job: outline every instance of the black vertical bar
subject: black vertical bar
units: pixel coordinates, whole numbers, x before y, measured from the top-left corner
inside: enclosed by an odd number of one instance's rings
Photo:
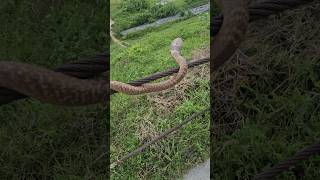
[[[214,178],[213,177],[213,167],[212,165],[214,164],[213,161],[214,160],[212,154],[213,156],[213,149],[214,151],[213,142],[214,138],[213,137],[213,126],[214,118],[216,118],[215,114],[214,113],[214,109],[215,107],[214,102],[213,80],[212,76],[213,68],[213,63],[210,63],[210,108],[211,106],[210,113],[210,154],[210,179]],[[216,9],[214,0],[213,2],[212,0],[210,3],[210,61],[211,59],[211,54],[213,53],[212,44],[214,32],[213,26],[214,28],[214,14]]]
[[[106,145],[105,149],[107,162],[108,163],[106,167],[107,171],[107,176],[109,180],[110,178],[110,138],[111,140],[110,135],[110,90],[109,93],[107,96],[106,101],[105,111],[106,131]],[[108,82],[110,87],[110,51],[110,39],[111,41],[110,32],[110,2],[109,0],[105,0],[106,6],[107,15],[106,16],[106,21],[107,39],[107,51],[109,54],[109,61],[107,61],[107,66],[106,64],[107,72],[106,70],[107,76],[106,74],[107,81],[105,82]]]

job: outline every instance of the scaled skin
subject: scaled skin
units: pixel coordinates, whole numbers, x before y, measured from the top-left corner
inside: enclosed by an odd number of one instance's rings
[[[62,73],[53,71],[48,69],[28,64],[8,61],[0,61],[0,87],[4,87],[18,92],[41,101],[53,104],[71,106],[79,106],[100,103],[104,103],[109,93],[109,84],[104,80],[90,80],[80,79],[66,75]]]

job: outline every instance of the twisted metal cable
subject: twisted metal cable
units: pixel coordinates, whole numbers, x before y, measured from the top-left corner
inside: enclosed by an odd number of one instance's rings
[[[140,86],[143,84],[151,82],[173,74],[178,72],[179,71],[179,67],[174,67],[176,68],[172,68],[165,71],[156,73],[144,78],[132,81],[127,84],[129,84],[135,86]],[[210,59],[209,57],[205,58],[192,60],[187,62],[188,68],[192,68],[199,65],[207,63],[211,60]],[[117,91],[111,90],[111,94],[117,93]]]
[[[81,59],[77,62],[73,62],[62,65],[58,67],[53,71],[65,73],[64,74],[83,79],[89,79],[94,77],[102,73],[110,70],[109,66],[109,62],[110,56],[108,52],[105,52],[105,53],[98,55],[88,59]]]
[[[271,168],[266,170],[259,174],[254,177],[254,179],[258,180],[267,179],[273,179],[278,175],[280,175],[283,171],[287,170],[291,167],[293,167],[297,165],[302,161],[310,157],[310,156],[320,154],[320,142],[319,142],[315,144],[307,147],[299,152],[298,152],[293,156],[284,161],[281,162],[277,164]]]
[[[153,139],[150,141],[140,146],[133,151],[124,156],[120,159],[110,165],[110,168],[114,168],[115,166],[123,164],[125,161],[134,156],[144,151],[145,149],[161,140],[162,139],[168,137],[171,133],[175,132],[180,129],[185,125],[192,121],[193,121],[198,117],[202,115],[203,115],[211,109],[209,108],[207,108],[203,110],[195,113],[188,117],[183,121],[175,126],[169,129],[157,136]]]
[[[312,2],[315,0],[257,0],[255,1],[249,5],[250,22],[263,18],[264,18],[271,15],[280,13],[286,10],[295,8],[301,5]],[[213,17],[211,36],[215,36],[219,31],[223,21],[223,17],[222,15],[218,15],[218,16]]]

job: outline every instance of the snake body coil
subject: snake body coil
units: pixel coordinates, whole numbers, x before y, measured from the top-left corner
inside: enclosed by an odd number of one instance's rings
[[[111,89],[127,94],[134,95],[145,93],[155,92],[164,90],[169,88],[173,86],[182,80],[187,73],[188,66],[186,60],[181,56],[180,51],[183,43],[181,38],[177,38],[172,42],[171,47],[171,54],[179,65],[180,67],[178,73],[173,77],[168,80],[162,82],[156,83],[144,84],[140,86],[134,86],[120,82],[116,81],[111,81],[110,83]]]
[[[89,80],[79,79],[65,75],[61,73],[52,71],[52,70],[22,63],[13,62],[7,61],[0,61],[0,87],[5,87],[16,91],[44,102],[61,105],[67,105],[72,106],[77,105],[85,105],[98,103],[105,102],[107,95],[109,91],[109,87],[107,82],[103,80]]]
[[[248,0],[218,0],[218,5],[221,7],[223,16],[223,23],[217,35],[213,37],[211,48],[211,70],[215,71],[218,68],[228,60],[232,56],[235,51],[240,45],[240,44],[244,38],[248,25],[249,21]]]

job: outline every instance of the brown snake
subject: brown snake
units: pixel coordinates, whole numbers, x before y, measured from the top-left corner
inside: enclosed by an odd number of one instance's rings
[[[217,69],[222,65],[232,56],[235,51],[240,45],[240,44],[244,38],[248,26],[249,18],[249,13],[248,8],[249,0],[217,0],[218,4],[222,10],[223,18],[223,23],[217,35],[213,39],[211,47],[212,56],[211,57],[211,70],[215,71]]]
[[[0,86],[3,87],[14,90],[28,96],[32,97],[41,101],[46,102],[53,104],[75,106],[85,105],[105,102],[109,91],[109,86],[106,80],[89,80],[79,79],[65,75],[61,73],[57,72],[44,68],[27,64],[7,61],[0,61]]]
[[[106,80],[90,80],[80,79],[44,68],[27,64],[7,61],[0,61],[0,87],[4,87],[21,93],[47,103],[72,106],[77,106],[100,103],[105,103],[110,91],[109,84]],[[134,94],[138,94],[164,90],[176,84],[184,77],[187,72],[187,65],[185,59],[180,54],[180,49],[182,45],[182,39],[177,39],[172,43],[171,50],[171,54],[181,66],[179,73],[175,77],[163,82],[152,84],[147,84],[140,87],[136,87],[116,81],[110,81],[111,89],[124,93],[133,95]]]
[[[112,89],[116,91],[122,92],[126,94],[134,95],[139,94],[153,92],[161,91],[169,88],[173,86],[179,82],[183,79],[187,72],[188,66],[186,60],[181,56],[180,51],[183,43],[181,38],[177,38],[172,42],[171,47],[171,54],[176,61],[179,65],[180,67],[178,73],[173,77],[165,81],[157,83],[144,84],[140,86],[134,86],[120,82],[116,81],[112,81],[110,82],[111,88]]]

